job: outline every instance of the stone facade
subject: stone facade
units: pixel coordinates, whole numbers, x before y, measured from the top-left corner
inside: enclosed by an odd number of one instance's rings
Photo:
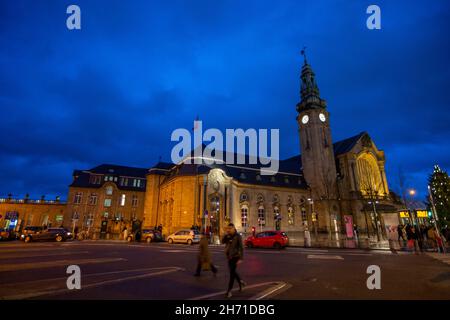
[[[51,201],[47,200],[13,199],[7,198],[9,199],[0,199],[0,228],[3,228],[17,231],[21,231],[24,227],[31,226],[35,226],[58,227],[62,225],[66,211],[66,203],[60,202],[59,200]]]
[[[67,212],[64,222],[64,226],[73,230],[76,228],[80,231],[88,231],[92,237],[102,237],[112,239],[119,239],[125,226],[129,231],[139,229],[143,219],[145,195],[145,187],[146,183],[145,178],[146,169],[109,165],[102,165],[92,169],[83,171],[77,170],[74,171],[74,180],[69,189],[67,205]]]

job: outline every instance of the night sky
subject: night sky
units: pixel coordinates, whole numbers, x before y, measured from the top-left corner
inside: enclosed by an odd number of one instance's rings
[[[420,199],[425,196],[427,177],[436,163],[450,170],[450,94],[450,47],[448,33],[450,29],[450,4],[449,0],[417,1],[316,1],[223,1],[175,0],[159,1],[35,1],[1,0],[0,6],[0,198],[12,193],[16,197],[22,197],[28,192],[33,199],[45,194],[48,200],[60,195],[65,199],[74,169],[87,169],[103,163],[150,167],[161,158],[170,162],[171,132],[177,128],[191,129],[197,114],[205,128],[280,128],[280,158],[296,155],[300,151],[295,106],[299,99],[299,73],[303,60],[299,53],[303,46],[307,46],[308,60],[315,71],[322,98],[327,99],[334,142],[367,130],[378,147],[386,152],[388,182],[391,189],[398,192],[399,168],[404,172],[407,187],[418,188]],[[66,28],[66,7],[71,4],[80,5],[82,13],[82,30],[70,31]],[[381,7],[382,30],[366,29],[366,7],[374,3]]]

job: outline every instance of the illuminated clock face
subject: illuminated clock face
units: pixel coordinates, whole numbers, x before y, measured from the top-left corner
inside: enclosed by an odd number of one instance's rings
[[[326,118],[324,114],[322,113],[319,114],[319,119],[323,122],[327,121],[326,120]]]
[[[302,118],[302,120],[301,120],[303,124],[304,124],[308,123],[309,119],[309,116],[308,115],[304,115]]]

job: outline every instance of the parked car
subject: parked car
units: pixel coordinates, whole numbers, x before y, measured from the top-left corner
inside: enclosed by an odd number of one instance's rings
[[[169,244],[176,243],[185,243],[191,245],[195,243],[199,243],[200,239],[200,233],[196,230],[183,229],[176,232],[168,236],[167,240]]]
[[[255,236],[249,236],[245,241],[245,245],[249,248],[255,247],[266,248],[273,248],[280,249],[288,246],[289,239],[286,233],[281,231],[266,231],[255,234]]]
[[[33,234],[27,234],[24,239],[25,242],[38,241],[52,241],[61,242],[66,240],[72,238],[72,233],[67,230],[63,228],[50,228],[37,232]]]
[[[3,240],[13,240],[17,238],[16,233],[14,230],[2,229],[0,229],[0,241]]]
[[[29,227],[25,227],[22,231],[22,235],[21,233],[20,238],[22,240],[24,240],[27,234],[32,235],[43,231],[45,229],[41,226],[27,226]]]
[[[155,242],[159,242],[163,241],[163,238],[161,232],[157,230],[151,229],[143,229],[140,233],[140,237],[139,241],[144,241],[148,243]],[[131,234],[127,236],[127,241],[129,242],[133,241],[137,238],[135,234]]]

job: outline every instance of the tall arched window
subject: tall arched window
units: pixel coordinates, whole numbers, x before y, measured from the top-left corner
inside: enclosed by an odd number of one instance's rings
[[[274,206],[273,208],[274,220],[275,228],[276,230],[280,230],[281,226],[281,218],[280,211],[278,206]]]
[[[264,227],[265,225],[265,210],[263,206],[259,206],[258,211],[258,223],[259,227]]]
[[[303,222],[307,221],[308,220],[307,217],[306,209],[303,207],[301,209],[301,217]]]
[[[247,227],[248,225],[248,207],[246,206],[242,206],[241,209],[241,226],[243,227]]]
[[[290,225],[294,225],[295,223],[295,218],[294,211],[292,207],[288,207],[288,224]]]
[[[379,167],[377,161],[373,155],[369,153],[365,153],[357,159],[356,164],[358,174],[359,182],[359,188],[361,192],[364,196],[373,196],[384,195],[384,186]]]

